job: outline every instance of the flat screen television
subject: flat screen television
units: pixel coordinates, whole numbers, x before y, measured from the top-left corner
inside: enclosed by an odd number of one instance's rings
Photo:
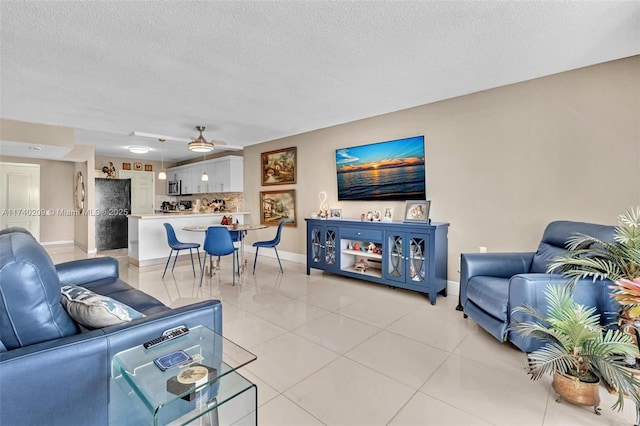
[[[381,201],[402,200],[426,200],[426,185],[424,136],[414,137],[340,149],[336,149],[336,160],[338,195],[338,201],[359,200],[377,200]]]

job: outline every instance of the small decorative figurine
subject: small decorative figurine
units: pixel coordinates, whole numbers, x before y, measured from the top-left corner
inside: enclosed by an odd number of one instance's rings
[[[376,245],[372,242],[368,245],[367,250],[367,252],[370,253],[374,253],[375,249],[376,249]]]

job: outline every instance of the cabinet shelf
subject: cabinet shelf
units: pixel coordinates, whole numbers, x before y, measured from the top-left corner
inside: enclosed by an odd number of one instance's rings
[[[347,266],[342,268],[341,270],[347,272],[355,273],[356,274],[361,275],[364,277],[371,277],[382,278],[382,271],[379,269],[370,267],[366,271],[362,272],[362,271],[355,268],[355,264],[351,266]]]
[[[376,259],[380,260],[382,259],[382,255],[381,254],[371,253],[349,249],[343,249],[341,252],[344,254],[348,254],[363,257],[363,258]]]

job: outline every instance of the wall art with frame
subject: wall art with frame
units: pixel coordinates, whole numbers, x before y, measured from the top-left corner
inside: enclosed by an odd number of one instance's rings
[[[429,221],[430,200],[407,200],[406,203],[404,222],[420,222],[424,223]]]
[[[288,190],[266,191],[260,192],[260,223],[266,225],[277,225],[281,219],[285,219],[285,226],[293,227],[297,226],[296,218],[295,199],[295,189]]]
[[[262,185],[266,186],[271,185],[296,184],[297,154],[297,147],[292,147],[283,149],[261,153],[261,165]]]

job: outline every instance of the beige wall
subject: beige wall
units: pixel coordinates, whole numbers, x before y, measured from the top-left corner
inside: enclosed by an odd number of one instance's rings
[[[40,239],[43,243],[52,242],[66,242],[73,241],[74,229],[74,217],[60,212],[74,212],[73,186],[74,174],[74,163],[48,160],[6,156],[1,156],[0,161],[27,164],[40,164],[40,210],[53,210],[55,214],[40,217]]]
[[[166,195],[166,180],[158,180],[158,174],[161,169],[162,161],[157,161],[145,160],[130,158],[113,157],[103,156],[95,156],[95,170],[102,170],[103,166],[108,166],[111,161],[116,169],[116,178],[119,174],[119,171],[122,170],[123,163],[130,163],[132,171],[134,163],[138,162],[143,165],[143,171],[145,165],[151,165],[155,176],[155,195]],[[166,169],[175,165],[176,163],[164,161],[164,168]]]
[[[344,218],[356,218],[363,212],[392,206],[395,220],[399,220],[404,212],[404,202],[337,202],[335,149],[419,135],[425,135],[427,178],[427,196],[432,202],[431,216],[434,221],[449,222],[449,280],[458,281],[459,253],[478,251],[478,246],[486,246],[491,251],[534,251],[545,225],[552,220],[565,219],[615,224],[617,215],[629,207],[640,205],[640,56],[629,58],[469,95],[248,147],[244,151],[245,207],[254,213],[253,221],[259,221],[259,191],[295,188],[297,196],[297,228],[284,228],[281,250],[306,254],[304,219],[319,208],[318,192],[327,191],[330,208],[342,208]],[[260,180],[260,152],[297,146],[298,160],[298,181],[296,185],[262,187]],[[250,233],[248,242],[270,236],[273,230]]]

